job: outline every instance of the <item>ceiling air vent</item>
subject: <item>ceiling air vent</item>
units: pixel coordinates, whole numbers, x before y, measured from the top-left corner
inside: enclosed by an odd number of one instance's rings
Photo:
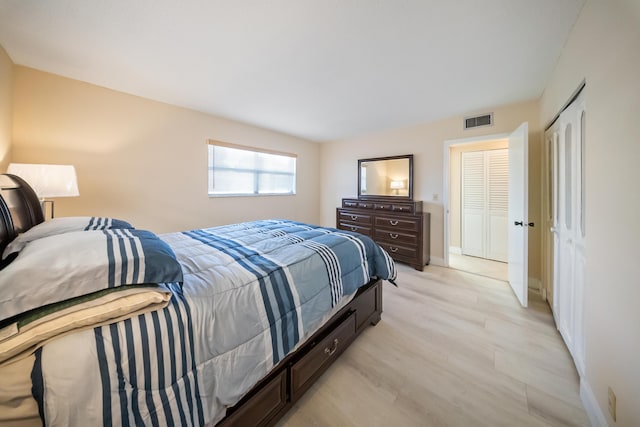
[[[475,128],[477,127],[490,126],[493,124],[493,113],[489,113],[481,115],[472,117],[468,117],[464,119],[464,130]]]

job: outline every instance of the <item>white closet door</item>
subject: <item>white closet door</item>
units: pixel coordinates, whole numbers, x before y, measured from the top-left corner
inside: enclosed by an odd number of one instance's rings
[[[573,103],[562,112],[559,119],[558,194],[556,216],[556,225],[553,230],[556,235],[554,250],[555,257],[554,270],[554,315],[559,330],[575,362],[579,374],[584,375],[584,321],[583,317],[585,269],[586,263],[586,242],[584,192],[585,123],[586,117],[584,95],[580,95]]]
[[[462,152],[462,254],[469,255],[506,262],[508,257],[508,149],[471,152]]]
[[[488,212],[487,247],[487,252],[486,257],[490,259],[507,262],[508,256],[508,167],[508,149],[487,151],[486,157],[488,188],[487,208]]]
[[[558,281],[555,276],[556,272],[555,266],[557,263],[556,257],[558,252],[554,249],[558,245],[556,228],[558,224],[557,203],[559,186],[558,181],[558,155],[559,133],[559,123],[557,122],[545,132],[546,189],[547,193],[545,220],[545,227],[543,231],[547,233],[545,237],[545,282],[547,299],[555,317],[557,310],[557,304],[555,296],[556,289],[554,284]]]
[[[485,161],[483,152],[462,152],[462,159],[462,254],[480,257],[485,257],[485,251],[484,247],[485,243],[485,226],[486,222],[485,203],[486,196],[485,181]]]

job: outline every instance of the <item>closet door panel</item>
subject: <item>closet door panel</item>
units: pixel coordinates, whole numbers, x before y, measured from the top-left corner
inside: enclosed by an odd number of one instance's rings
[[[504,149],[500,150],[486,151],[487,183],[488,190],[487,199],[488,221],[486,253],[487,258],[507,263],[508,256],[508,150]]]
[[[485,256],[485,235],[486,220],[485,205],[486,193],[484,179],[485,181],[485,174],[484,157],[483,152],[463,152],[462,157],[462,250],[462,254],[481,257]]]

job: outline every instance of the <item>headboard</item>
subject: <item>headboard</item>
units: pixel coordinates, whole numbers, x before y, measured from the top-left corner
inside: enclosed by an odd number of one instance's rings
[[[14,239],[17,234],[23,232],[44,221],[44,216],[40,202],[34,190],[21,178],[17,176],[9,174],[0,174],[0,257],[6,245]]]

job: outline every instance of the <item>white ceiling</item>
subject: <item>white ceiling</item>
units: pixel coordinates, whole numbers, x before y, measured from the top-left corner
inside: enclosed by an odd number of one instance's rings
[[[539,97],[585,0],[117,0],[0,0],[0,42],[15,63],[144,97],[207,112],[318,141],[332,140],[430,121]]]

